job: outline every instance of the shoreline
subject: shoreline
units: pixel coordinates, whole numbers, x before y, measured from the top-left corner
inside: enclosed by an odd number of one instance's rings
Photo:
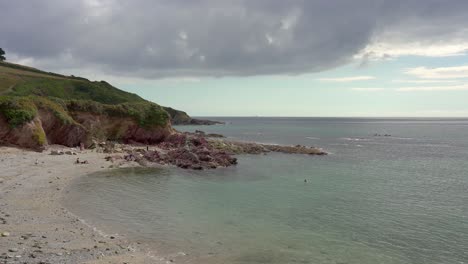
[[[106,153],[98,153],[88,150],[71,155],[49,155],[50,150],[75,150],[60,146],[51,146],[48,151],[42,153],[11,147],[0,147],[0,204],[0,263],[159,263],[166,263],[170,261],[152,255],[150,251],[144,250],[144,245],[128,240],[123,236],[105,234],[96,229],[66,209],[63,204],[64,199],[73,180],[91,173],[109,170],[112,163],[105,160]],[[83,160],[88,160],[88,164],[74,164],[77,157]],[[124,166],[140,166],[136,163],[128,163]]]
[[[64,202],[74,180],[93,173],[107,171],[118,168],[135,167],[161,167],[170,166],[193,170],[209,168],[228,167],[237,164],[237,154],[265,154],[269,152],[279,152],[293,154],[327,155],[319,149],[302,146],[285,146],[221,140],[207,140],[202,136],[186,134],[177,134],[172,139],[146,149],[142,146],[125,145],[119,144],[82,150],[54,144],[41,152],[13,147],[0,146],[0,230],[0,264],[9,263],[170,263],[175,260],[152,255],[157,249],[138,241],[132,241],[121,235],[105,234],[65,208]],[[76,164],[78,158],[82,163]]]

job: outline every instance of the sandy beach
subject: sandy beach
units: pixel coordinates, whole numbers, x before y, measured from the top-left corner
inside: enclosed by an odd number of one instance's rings
[[[108,170],[115,165],[105,160],[106,154],[93,152],[89,150],[81,152],[77,151],[75,155],[50,155],[51,149],[72,150],[60,146],[56,146],[41,153],[16,148],[0,147],[0,263],[170,263],[171,260],[161,259],[155,256],[154,252],[143,250],[143,245],[129,241],[120,235],[105,234],[93,228],[64,208],[61,202],[67,194],[67,188],[72,181],[78,177],[94,172]],[[87,160],[90,164],[75,164],[77,157],[81,160]]]

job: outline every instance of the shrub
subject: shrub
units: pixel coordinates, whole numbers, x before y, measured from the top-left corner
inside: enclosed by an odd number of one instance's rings
[[[20,126],[32,120],[36,117],[37,113],[37,108],[30,98],[24,97],[18,97],[0,96],[0,112],[6,119],[10,126],[15,127]]]
[[[47,142],[46,134],[45,133],[38,122],[35,122],[35,127],[33,131],[33,140],[40,146],[42,146],[46,144]]]

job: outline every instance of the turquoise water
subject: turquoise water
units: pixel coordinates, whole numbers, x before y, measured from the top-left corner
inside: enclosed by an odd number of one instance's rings
[[[222,118],[228,121],[227,125],[204,127],[178,127],[184,130],[202,129],[208,132],[222,133],[233,139],[284,144],[303,144],[323,147],[332,154],[322,157],[276,154],[253,156],[240,156],[238,167],[199,172],[176,169],[128,169],[86,176],[77,180],[66,203],[70,210],[106,232],[118,232],[147,243],[158,249],[157,254],[181,263],[468,263],[468,119],[339,119],[295,118]],[[375,137],[375,133],[393,135],[389,137]]]

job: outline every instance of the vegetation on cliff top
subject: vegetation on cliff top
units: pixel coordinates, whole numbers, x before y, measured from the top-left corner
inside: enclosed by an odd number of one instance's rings
[[[19,126],[34,119],[37,114],[37,108],[33,101],[29,98],[23,97],[18,97],[0,96],[0,114],[3,115],[10,126],[15,127]]]
[[[0,62],[0,112],[12,127],[21,125],[34,119],[37,114],[38,109],[45,109],[50,110],[61,120],[65,123],[74,123],[71,112],[88,112],[96,114],[103,114],[115,117],[131,117],[142,127],[149,128],[168,125],[169,117],[167,111],[161,106],[143,99],[137,95],[117,89],[105,81],[95,82],[82,78],[45,72],[36,69],[15,64]],[[176,110],[171,109],[173,114],[178,114]]]

